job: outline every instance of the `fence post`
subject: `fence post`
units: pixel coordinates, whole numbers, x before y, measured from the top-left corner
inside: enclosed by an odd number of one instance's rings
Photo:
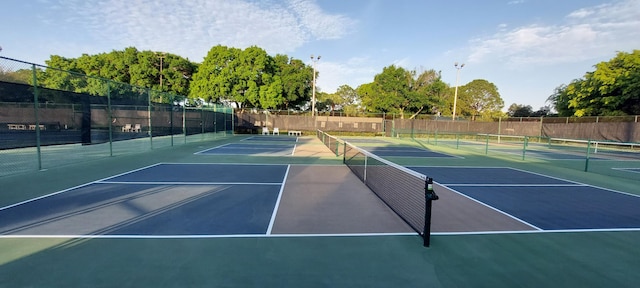
[[[34,111],[35,121],[36,143],[38,168],[38,170],[42,170],[41,151],[39,120],[39,113],[38,115],[39,105],[38,99],[39,94],[37,82],[36,65],[32,63],[32,74],[34,93],[33,92],[34,98]]]
[[[110,92],[111,94],[110,85],[111,81],[107,81],[106,83],[107,87],[107,105],[109,124],[108,123],[109,133],[109,144],[110,156],[113,157],[113,128],[112,130],[113,122],[113,117],[111,103],[111,97]]]
[[[182,125],[183,129],[184,139],[184,144],[188,143],[187,142],[187,135],[186,118],[186,102],[183,101],[183,106],[182,104],[183,110]]]
[[[148,101],[148,128],[149,126],[148,133],[150,141],[150,149],[153,149],[153,145],[152,128],[152,123],[151,116],[152,112],[151,99],[151,89],[146,89]]]
[[[539,135],[539,139],[541,139],[543,135],[543,128],[544,116],[540,116],[540,124]]]
[[[175,95],[171,95],[170,109],[169,116],[170,118],[169,123],[170,127],[169,130],[171,147],[175,146],[174,145],[174,124],[173,122],[174,118],[173,114],[174,110],[175,99]]]

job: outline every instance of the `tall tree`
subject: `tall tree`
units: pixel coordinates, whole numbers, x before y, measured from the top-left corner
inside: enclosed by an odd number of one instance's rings
[[[500,110],[504,107],[504,102],[500,96],[497,87],[492,83],[482,79],[477,79],[459,88],[459,96],[464,101],[461,101],[463,105],[461,106],[463,113],[471,117],[474,122],[477,116],[480,116],[486,119],[490,119],[501,114]]]
[[[51,88],[95,95],[106,95],[107,91],[106,80],[111,80],[111,96],[130,97],[140,93],[138,87],[149,88],[155,90],[184,95],[189,91],[190,77],[197,68],[197,65],[184,58],[173,54],[148,51],[139,51],[133,47],[129,47],[121,51],[115,51],[93,55],[84,54],[77,58],[68,58],[52,55],[47,62],[47,66],[54,69],[47,69],[42,75],[42,82]],[[163,84],[160,85],[160,73],[162,69]],[[169,98],[151,100],[167,102]],[[133,87],[125,84],[137,86]]]
[[[548,99],[561,116],[601,116],[634,115],[640,114],[640,50],[635,50],[630,53],[620,52],[610,61],[595,64],[595,71],[586,73],[583,78],[574,80],[569,84],[558,87]]]
[[[238,108],[253,107],[268,109],[287,109],[293,106],[300,105],[304,101],[308,101],[312,74],[310,68],[300,61],[284,55],[270,56],[262,49],[254,46],[243,50],[218,45],[212,48],[194,76],[189,96],[215,102],[221,100],[233,102]]]
[[[313,71],[312,67],[305,65],[303,61],[285,56],[287,55],[278,54],[273,59],[275,66],[275,78],[279,78],[279,81],[282,86],[282,97],[284,98],[281,104],[278,108],[287,110],[293,108],[302,106],[309,101],[312,90],[312,81]]]
[[[370,112],[400,113],[404,118],[404,112],[415,105],[415,98],[410,89],[412,82],[412,76],[411,72],[406,70],[401,67],[397,67],[394,65],[383,68],[382,72],[374,77],[372,93],[365,94],[362,99],[364,104]]]
[[[514,103],[509,106],[507,113],[510,117],[528,117],[532,115],[533,113],[533,108],[529,105],[522,105]]]
[[[234,89],[238,84],[238,80],[234,75],[234,71],[238,63],[237,59],[240,53],[240,49],[218,45],[211,48],[197,72],[193,76],[193,81],[191,85],[190,98],[200,98],[207,102],[218,102],[221,100],[227,100],[235,103],[240,109],[245,101],[244,94]]]
[[[337,90],[335,94],[337,95],[338,102],[342,110],[349,115],[356,114],[359,110],[361,105],[361,100],[356,90],[348,85],[341,85]]]
[[[447,84],[442,81],[440,72],[430,69],[431,70],[426,70],[419,74],[412,85],[412,90],[415,91],[416,103],[416,107],[418,107],[417,114],[424,110],[431,110],[430,113],[436,113],[441,112],[442,107],[445,106],[448,87]]]

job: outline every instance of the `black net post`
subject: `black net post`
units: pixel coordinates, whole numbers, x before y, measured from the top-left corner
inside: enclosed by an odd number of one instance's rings
[[[432,206],[432,201],[440,199],[433,189],[433,178],[427,178],[425,182],[425,217],[423,235],[423,243],[424,247],[429,247],[430,245],[431,222]]]

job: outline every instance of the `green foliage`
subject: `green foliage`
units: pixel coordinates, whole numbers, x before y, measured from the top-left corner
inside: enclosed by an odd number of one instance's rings
[[[264,109],[286,109],[296,105],[301,105],[304,101],[308,101],[312,76],[312,70],[300,60],[291,59],[286,55],[269,56],[263,49],[256,47],[250,47],[244,50],[218,45],[211,49],[198,71],[194,76],[190,96],[214,102],[225,101],[234,102],[237,107],[244,108],[258,107]]]
[[[602,62],[595,65],[595,71],[586,73],[583,78],[574,80],[569,84],[558,87],[548,100],[554,107],[560,116],[609,116],[636,115],[640,114],[640,50],[635,50],[631,53],[619,52],[616,57],[607,62]]]
[[[446,105],[446,101],[448,86],[441,79],[440,73],[433,70],[428,70],[423,72],[418,75],[416,71],[409,71],[393,65],[383,68],[383,72],[375,76],[373,83],[366,84],[362,85],[356,89],[358,95],[361,99],[361,104],[367,111],[372,112],[394,113],[400,114],[403,119],[406,112],[413,113],[413,117],[422,112],[439,113]]]
[[[173,54],[148,51],[139,51],[135,48],[129,47],[122,51],[115,51],[93,55],[84,54],[80,57],[75,59],[53,55],[45,62],[49,68],[39,75],[38,79],[41,84],[49,88],[104,96],[108,93],[106,80],[112,80],[111,94],[124,96],[131,93],[132,87],[124,87],[121,83],[177,94],[186,95],[189,89],[191,75],[196,71],[197,65],[188,60]],[[168,97],[160,98],[154,101],[167,102],[172,101]],[[162,78],[163,84],[159,85]],[[162,69],[162,76],[159,74]]]
[[[283,86],[283,92],[282,96],[284,101],[281,108],[288,109],[302,106],[310,100],[312,90],[313,68],[305,64],[301,60],[290,58],[285,55],[277,55],[273,58],[276,65],[274,74],[279,77]]]
[[[16,71],[4,71],[1,66],[0,69],[0,81],[10,82],[13,83],[28,84],[32,84],[33,80],[33,73],[31,69],[20,69]]]
[[[459,88],[458,100],[458,104],[461,109],[463,115],[470,116],[473,121],[479,116],[485,119],[492,119],[501,115],[501,110],[504,106],[504,102],[500,96],[497,87],[492,83],[482,79],[477,79]]]

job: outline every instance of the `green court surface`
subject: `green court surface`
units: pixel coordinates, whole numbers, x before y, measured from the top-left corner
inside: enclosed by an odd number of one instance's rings
[[[640,248],[640,230],[621,231],[562,232],[532,232],[469,234],[461,233],[432,235],[430,248],[422,247],[422,240],[418,235],[332,236],[287,235],[228,237],[108,238],[30,237],[0,236],[0,287],[636,287],[640,280]],[[162,162],[173,163],[245,163],[323,165],[341,165],[343,159],[331,155],[292,157],[227,155],[203,156],[193,153],[228,143],[236,143],[244,137],[237,136],[210,141],[186,144],[176,148],[160,148],[144,153],[113,157],[53,168],[43,171],[0,177],[0,208],[9,205]],[[539,160],[527,162],[506,158],[492,157],[440,147],[426,147],[439,152],[455,155],[461,158],[425,159],[404,157],[392,160],[402,165],[479,166],[512,167],[633,194],[640,194],[638,181],[565,169]],[[316,145],[321,149],[328,149],[318,141]]]

